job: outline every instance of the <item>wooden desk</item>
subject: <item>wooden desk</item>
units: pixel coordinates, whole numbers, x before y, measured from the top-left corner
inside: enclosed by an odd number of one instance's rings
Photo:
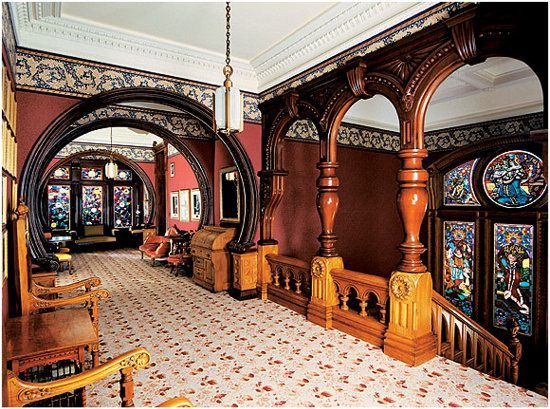
[[[86,346],[98,345],[99,341],[92,324],[88,311],[84,309],[71,309],[37,314],[9,319],[6,326],[6,336],[7,340],[6,357],[11,370],[17,375],[27,369],[35,366],[52,364],[58,361],[71,359],[80,363],[82,370],[85,362],[84,350]]]

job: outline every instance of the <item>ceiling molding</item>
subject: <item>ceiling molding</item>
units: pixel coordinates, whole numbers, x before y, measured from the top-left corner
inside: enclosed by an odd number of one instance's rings
[[[127,32],[91,25],[79,20],[60,17],[61,3],[52,3],[34,2],[9,3],[14,17],[14,24],[19,46],[39,50],[122,66],[129,66],[128,61],[132,61],[131,68],[153,72],[214,84],[222,83],[223,77],[222,71],[225,64],[225,55],[164,40],[152,38],[139,33]],[[257,92],[257,79],[252,67],[246,62],[233,59],[234,81],[244,90]]]
[[[127,67],[130,60],[133,68],[213,84],[221,84],[224,55],[209,50],[88,21],[71,17],[62,17],[61,2],[11,2],[10,6],[14,20],[14,25],[19,47],[33,49]],[[282,40],[249,61],[233,57],[234,81],[241,89],[256,93],[265,90],[354,46],[431,7],[436,3],[359,2],[355,3],[339,3],[322,13]]]

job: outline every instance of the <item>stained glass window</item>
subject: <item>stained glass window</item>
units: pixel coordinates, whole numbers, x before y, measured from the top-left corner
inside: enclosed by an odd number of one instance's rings
[[[122,169],[118,171],[118,172],[114,179],[114,180],[121,181],[131,181],[132,179],[132,170],[126,169]]]
[[[113,191],[114,221],[115,227],[128,227],[132,225],[132,187],[128,186],[114,186]]]
[[[449,221],[444,221],[444,269],[443,286],[444,296],[467,315],[471,317],[473,310],[474,263],[475,249],[475,223],[471,222]]]
[[[69,180],[70,178],[70,167],[66,166],[64,166],[56,169],[53,173],[50,178],[52,179],[65,180]]]
[[[494,327],[506,328],[506,323],[509,317],[515,317],[519,324],[521,333],[531,336],[532,330],[533,268],[533,226],[521,224],[504,224],[494,223],[494,277],[495,281],[494,290]]]
[[[103,180],[103,171],[101,168],[91,167],[82,167],[81,172],[81,178],[84,180]]]
[[[448,205],[471,206],[479,205],[479,203],[472,187],[472,177],[474,167],[478,160],[476,159],[461,164],[445,174],[444,181],[444,204]]]
[[[144,223],[148,223],[149,221],[149,205],[150,201],[149,194],[148,190],[145,187],[144,191],[144,195],[143,208],[144,215],[143,217]]]
[[[103,188],[100,186],[82,186],[82,223],[85,225],[99,225],[103,223]]]
[[[510,208],[518,208],[527,206],[539,199],[544,194],[547,185],[543,175],[543,165],[542,160],[535,155],[525,151],[516,150],[503,153],[497,156],[490,162],[485,170],[483,177],[484,188],[487,195],[493,202],[500,206]]]
[[[48,212],[49,224],[52,230],[70,230],[70,199],[71,187],[67,185],[49,185],[47,189],[48,193]]]

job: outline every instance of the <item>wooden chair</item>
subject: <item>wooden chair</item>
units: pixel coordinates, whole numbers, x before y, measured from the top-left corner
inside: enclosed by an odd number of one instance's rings
[[[53,397],[85,387],[103,379],[117,372],[121,373],[120,388],[120,395],[122,406],[127,407],[134,406],[133,398],[134,392],[133,371],[145,368],[151,360],[150,353],[144,348],[137,348],[120,356],[89,370],[73,376],[53,381],[40,383],[34,383],[23,381],[10,371],[7,372],[7,407],[19,407]],[[163,403],[158,407],[191,407],[191,403],[185,397],[171,399]]]
[[[100,278],[94,277],[64,286],[54,287],[45,287],[36,283],[31,279],[30,258],[28,253],[27,238],[27,220],[29,209],[21,200],[15,212],[14,231],[14,244],[16,251],[16,266],[19,280],[15,280],[16,286],[16,292],[18,296],[19,308],[21,315],[25,315],[68,306],[85,305],[88,310],[95,331],[99,336],[99,322],[98,303],[109,298],[108,290],[102,289],[91,290],[92,288],[101,284]],[[62,294],[79,289],[84,287],[84,292],[71,297],[61,298],[42,298],[52,294]],[[99,363],[99,345],[90,345],[94,366]]]

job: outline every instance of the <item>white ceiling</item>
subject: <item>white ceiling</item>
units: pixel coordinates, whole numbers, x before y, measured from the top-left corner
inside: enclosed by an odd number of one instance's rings
[[[113,127],[113,145],[135,146],[146,147],[152,147],[154,142],[159,143],[163,141],[162,138],[148,132],[136,129],[125,127]],[[77,138],[72,142],[85,143],[90,143],[101,144],[105,146],[105,149],[109,149],[110,143],[110,128],[101,128],[103,129],[94,130]]]
[[[15,31],[19,46],[108,63],[215,84],[221,84],[225,50],[225,2],[155,2],[11,2],[11,7]],[[232,2],[231,46],[235,85],[247,91],[260,92],[357,44],[432,6],[436,2],[264,2]]]
[[[483,63],[472,66],[465,66],[456,71],[440,85],[429,104],[426,116],[426,131],[499,119],[543,111],[543,97],[541,85],[534,72],[525,64],[517,60],[501,57],[488,59]],[[399,131],[398,115],[389,101],[380,95],[368,100],[359,101],[348,110],[343,121],[395,131]]]

